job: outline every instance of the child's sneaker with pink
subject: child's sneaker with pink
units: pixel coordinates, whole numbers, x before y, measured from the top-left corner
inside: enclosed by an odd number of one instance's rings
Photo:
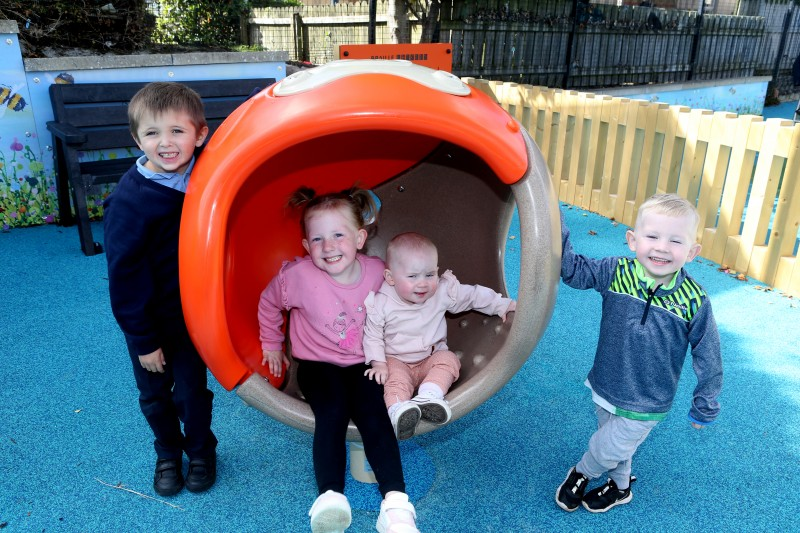
[[[381,504],[380,513],[376,524],[376,528],[379,533],[420,533],[416,526],[416,512],[414,506],[409,502],[408,497],[405,493],[395,492],[388,494]]]

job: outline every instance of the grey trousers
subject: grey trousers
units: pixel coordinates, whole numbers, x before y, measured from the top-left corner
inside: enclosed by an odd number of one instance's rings
[[[632,458],[637,449],[659,421],[644,421],[634,420],[615,415],[596,404],[596,413],[598,421],[598,429],[590,439],[588,449],[576,466],[576,470],[592,479],[599,477],[606,472],[621,490],[628,488],[630,483],[631,465]]]

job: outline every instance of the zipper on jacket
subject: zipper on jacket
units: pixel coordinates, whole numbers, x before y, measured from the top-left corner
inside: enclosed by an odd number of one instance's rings
[[[652,301],[658,289],[662,287],[662,284],[659,283],[653,290],[647,289],[648,296],[641,321],[640,320],[640,325],[644,325],[646,321]]]

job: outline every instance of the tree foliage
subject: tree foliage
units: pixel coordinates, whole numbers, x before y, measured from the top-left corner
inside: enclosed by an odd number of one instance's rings
[[[240,44],[240,17],[247,15],[252,7],[296,5],[300,0],[0,0],[0,17],[18,22],[20,40],[23,56],[29,58],[53,55],[67,55],[76,49],[98,53],[112,53],[129,54],[145,50],[166,52],[190,49],[219,50],[231,49]]]
[[[250,11],[251,3],[247,0],[158,0],[159,11],[153,40],[163,44],[184,44],[230,47],[236,46],[240,41],[240,19]]]

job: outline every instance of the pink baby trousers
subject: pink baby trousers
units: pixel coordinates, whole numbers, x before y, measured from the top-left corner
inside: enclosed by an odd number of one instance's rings
[[[446,394],[459,375],[460,367],[460,362],[457,356],[451,351],[444,350],[435,352],[425,359],[419,362],[409,364],[387,355],[388,379],[384,386],[384,399],[387,407],[399,402],[410,400],[419,385],[426,382],[436,384]]]

